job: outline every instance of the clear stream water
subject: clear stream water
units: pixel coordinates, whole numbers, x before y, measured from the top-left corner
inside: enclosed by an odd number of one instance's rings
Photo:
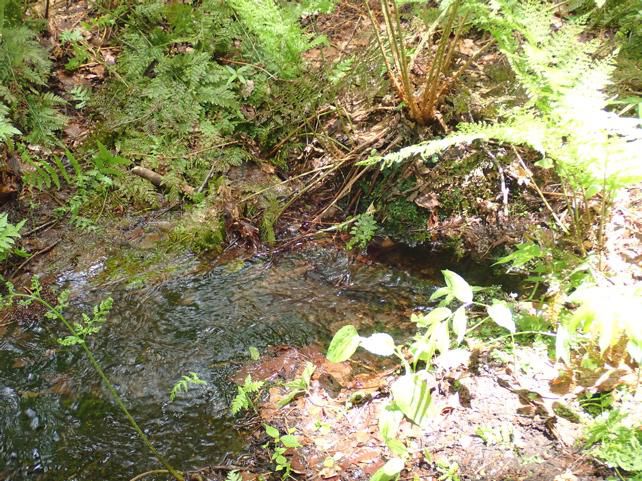
[[[429,295],[440,281],[439,268],[463,269],[429,258],[398,253],[396,265],[354,263],[344,252],[316,247],[269,261],[261,258],[215,267],[207,272],[178,277],[149,289],[106,288],[78,302],[86,307],[103,297],[112,296],[116,302],[108,323],[91,342],[94,352],[144,430],[161,451],[179,469],[192,469],[222,462],[225,456],[244,452],[244,436],[237,431],[227,409],[236,389],[230,378],[248,359],[248,348],[255,345],[260,351],[271,345],[302,345],[317,342],[326,344],[334,331],[347,322],[356,324],[365,332],[386,326],[401,333],[410,308],[425,306]],[[158,467],[119,412],[78,348],[61,348],[55,340],[66,333],[50,321],[12,323],[0,330],[0,481],[126,481],[140,472]],[[167,393],[180,376],[193,371],[208,383],[206,387],[197,387],[170,404]],[[85,292],[89,272],[63,275],[60,282],[79,294]],[[484,272],[468,272],[468,278],[479,281]]]

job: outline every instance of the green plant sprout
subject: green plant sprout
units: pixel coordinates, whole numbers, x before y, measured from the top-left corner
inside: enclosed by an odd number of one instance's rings
[[[30,290],[26,293],[17,292],[11,283],[4,283],[8,293],[0,297],[0,308],[11,307],[16,301],[19,306],[28,306],[35,302],[43,306],[48,311],[44,314],[47,319],[60,321],[69,332],[68,336],[58,339],[59,343],[64,346],[74,346],[79,345],[86,355],[90,363],[99,376],[117,405],[139,437],[150,451],[164,467],[166,471],[178,481],[184,481],[184,475],[176,470],[153,445],[147,436],[140,427],[129,411],[121,397],[105,373],[86,342],[87,337],[100,331],[112,306],[111,298],[106,299],[93,308],[93,313],[91,317],[83,313],[81,321],[69,321],[62,312],[69,306],[69,291],[64,291],[58,296],[56,305],[51,304],[42,296],[42,287],[38,278],[33,276]]]
[[[203,380],[194,372],[191,372],[187,375],[183,375],[179,381],[175,383],[170,392],[169,398],[172,403],[180,392],[188,392],[190,386],[201,385],[207,385],[207,382]]]
[[[436,468],[442,475],[437,479],[440,481],[460,481],[459,471],[460,471],[459,465],[455,462],[452,463],[446,460],[441,460],[439,459],[435,461]]]
[[[91,90],[87,87],[83,85],[75,85],[69,92],[70,96],[75,103],[75,107],[78,109],[82,109],[86,107],[91,97]]]
[[[236,471],[230,471],[226,477],[225,481],[242,481],[243,479],[241,475],[238,471],[234,470]]]
[[[379,226],[378,225],[374,217],[374,212],[370,211],[354,217],[354,223],[350,230],[351,238],[346,245],[346,248],[350,250],[356,247],[359,249],[364,249],[373,238],[376,233]]]
[[[258,349],[254,346],[250,346],[248,349],[248,352],[252,361],[257,361],[259,360],[261,355]]]
[[[290,461],[285,456],[286,451],[289,449],[295,449],[301,447],[301,445],[298,440],[293,434],[296,430],[291,427],[285,435],[281,435],[277,428],[266,424],[264,425],[266,433],[273,439],[274,450],[271,459],[276,463],[276,471],[283,471],[282,475],[282,479],[291,478],[292,467]],[[265,443],[264,448],[268,447],[270,443]]]
[[[289,389],[289,393],[277,403],[279,408],[283,407],[293,401],[296,397],[309,391],[311,378],[316,369],[315,365],[308,361],[305,366],[304,370],[301,377],[289,382],[284,386]]]
[[[236,415],[242,411],[252,408],[256,413],[255,400],[258,396],[261,389],[264,385],[264,381],[253,381],[251,375],[248,374],[244,381],[243,385],[237,386],[237,394],[231,404],[231,414]]]

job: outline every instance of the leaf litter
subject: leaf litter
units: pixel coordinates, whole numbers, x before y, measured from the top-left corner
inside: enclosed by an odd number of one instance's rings
[[[458,480],[599,480],[608,478],[609,471],[581,453],[578,445],[583,426],[571,415],[573,408],[559,409],[573,404],[578,390],[570,387],[556,394],[557,369],[540,349],[520,346],[517,353],[517,362],[524,374],[516,374],[512,362],[499,362],[491,349],[455,349],[435,359],[435,368],[428,381],[432,396],[434,414],[422,428],[404,418],[399,425],[397,439],[405,445],[410,455],[400,479],[443,480],[445,466],[456,466]],[[263,424],[293,430],[302,447],[285,453],[298,479],[367,480],[395,456],[384,440],[379,424],[390,399],[392,386],[399,374],[395,366],[367,354],[359,354],[350,362],[330,363],[317,346],[303,348],[277,347],[238,374],[239,379],[250,373],[254,379],[264,379],[273,383],[258,410],[257,428],[253,436],[255,449],[260,452],[264,435]],[[300,377],[307,362],[316,367],[307,393],[296,397],[283,408],[278,406],[289,393],[284,383]]]

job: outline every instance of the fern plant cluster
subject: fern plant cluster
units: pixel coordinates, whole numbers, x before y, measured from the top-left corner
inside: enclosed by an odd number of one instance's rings
[[[103,90],[98,101],[101,116],[105,118],[104,129],[121,155],[161,174],[171,198],[179,197],[183,185],[200,186],[206,177],[224,174],[229,167],[238,165],[253,157],[237,145],[240,135],[260,138],[260,129],[254,127],[254,120],[265,104],[278,78],[291,78],[301,71],[301,53],[312,46],[289,13],[271,0],[263,2],[207,0],[194,5],[150,0],[132,6],[117,37],[123,48],[115,66],[114,80]],[[121,186],[127,198],[152,199],[152,188],[140,180]]]
[[[24,22],[22,16],[22,1],[8,0],[0,4],[0,143],[5,143],[18,135],[23,134],[26,141],[35,144],[50,144],[54,142],[58,131],[62,129],[66,120],[60,109],[66,100],[51,92],[47,92],[46,88],[51,69],[51,65],[47,51],[37,40],[38,32],[35,24]]]
[[[513,0],[498,0],[489,6],[476,3],[475,17],[481,26],[492,33],[501,51],[507,58],[528,99],[523,106],[503,113],[504,121],[495,123],[461,123],[455,133],[443,138],[408,147],[383,158],[383,166],[419,155],[426,159],[454,145],[471,143],[476,140],[488,141],[492,140],[517,145],[526,145],[540,152],[542,159],[536,164],[544,168],[554,168],[565,184],[572,200],[576,195],[586,200],[601,192],[608,198],[618,189],[642,179],[642,131],[639,120],[620,117],[606,110],[607,98],[604,92],[614,68],[614,55],[600,56],[601,43],[594,39],[584,39],[585,18],[570,19],[556,31],[551,30],[552,21],[549,3],[539,0],[517,2]]]

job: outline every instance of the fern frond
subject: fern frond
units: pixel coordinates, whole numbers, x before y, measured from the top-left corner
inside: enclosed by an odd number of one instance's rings
[[[41,86],[45,85],[51,68],[51,63],[44,48],[38,43],[36,32],[24,26],[5,27],[0,38],[0,83],[7,85],[15,83],[17,78],[24,82]]]
[[[23,226],[25,222],[24,220],[15,225],[8,222],[8,215],[5,213],[0,214],[0,262],[5,260],[8,256],[11,250],[20,236],[20,230]]]
[[[250,401],[245,393],[240,386],[237,389],[237,394],[233,400],[231,404],[230,410],[232,415],[236,415],[242,411],[250,408]]]
[[[174,385],[170,391],[170,401],[174,401],[177,395],[182,392],[187,393],[190,387],[190,386],[199,385],[207,385],[206,381],[202,380],[195,372],[191,372],[187,375],[183,375],[179,381]]]
[[[300,71],[302,66],[301,54],[314,45],[305,37],[295,19],[285,15],[283,10],[272,0],[230,0],[229,2],[243,24],[258,40],[258,47],[263,53],[270,69],[284,78],[294,78]]]
[[[19,149],[21,160],[25,167],[22,178],[25,185],[38,190],[42,190],[49,189],[55,186],[59,190],[62,186],[63,179],[69,185],[78,185],[83,181],[84,174],[82,169],[73,155],[67,151],[66,157],[73,170],[73,173],[69,172],[67,167],[61,158],[54,155],[51,163],[44,159],[34,159],[25,148],[21,147]]]
[[[460,124],[456,132],[444,138],[408,147],[380,158],[369,159],[366,163],[372,164],[380,161],[383,168],[416,156],[426,159],[454,145],[493,140],[516,145],[528,145],[545,156],[540,165],[548,168],[554,164],[545,158],[554,159],[557,171],[574,189],[578,189],[590,197],[605,188],[611,190],[642,180],[642,126],[639,119],[622,118],[605,110],[607,101],[604,90],[613,71],[613,57],[595,60],[594,55],[599,47],[597,42],[580,40],[584,25],[581,20],[569,21],[555,33],[550,30],[551,21],[546,4],[538,0],[517,3],[510,0],[498,0],[494,3],[502,8],[485,10],[485,24],[493,34],[531,100],[525,107],[508,113],[505,121],[489,124]],[[515,31],[523,36],[525,42],[519,43],[514,36]]]
[[[27,141],[34,144],[45,144],[54,140],[56,136],[56,132],[60,130],[65,126],[67,118],[56,109],[67,102],[61,97],[51,92],[47,92],[42,94],[29,95],[26,99],[28,107],[26,117],[24,120],[25,130],[29,133],[25,136]]]
[[[16,135],[21,135],[21,132],[12,125],[8,118],[9,110],[5,105],[0,102],[0,143],[5,142],[10,138]]]

